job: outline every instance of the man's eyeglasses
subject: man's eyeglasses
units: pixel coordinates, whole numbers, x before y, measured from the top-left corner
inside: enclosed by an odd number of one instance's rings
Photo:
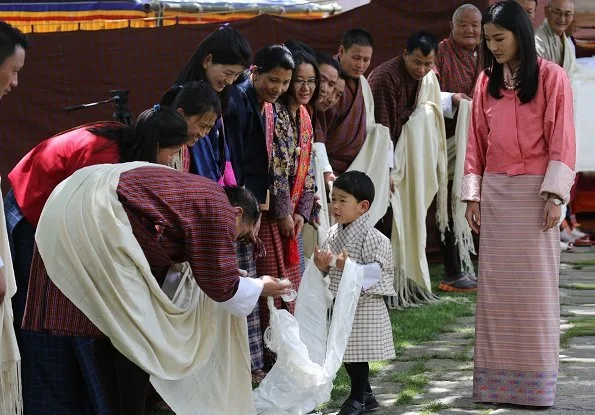
[[[572,18],[574,16],[574,12],[570,11],[565,11],[558,9],[550,9],[551,14],[559,18],[563,17],[568,20]]]
[[[294,80],[294,84],[300,89],[306,85],[311,89],[313,89],[315,88],[317,84],[317,80],[315,79],[310,79],[306,80],[296,79],[298,80]]]

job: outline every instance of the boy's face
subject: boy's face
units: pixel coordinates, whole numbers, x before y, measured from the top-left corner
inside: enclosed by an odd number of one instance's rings
[[[362,215],[367,212],[370,206],[369,201],[365,200],[360,202],[352,195],[338,188],[333,188],[331,201],[333,214],[337,223],[344,225],[346,225],[354,221]]]

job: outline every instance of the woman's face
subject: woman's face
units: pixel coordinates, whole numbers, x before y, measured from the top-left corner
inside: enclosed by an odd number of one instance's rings
[[[498,63],[503,64],[518,60],[518,46],[516,38],[513,32],[502,28],[492,23],[488,23],[484,25],[484,34],[487,46]]]
[[[279,67],[276,67],[267,72],[261,73],[255,72],[253,75],[253,82],[257,95],[261,101],[273,103],[284,93],[287,91],[292,77],[292,70]]]
[[[207,80],[216,92],[220,93],[227,85],[231,85],[243,71],[244,67],[240,65],[216,64],[212,62],[212,55],[210,54],[203,60],[203,66]]]
[[[211,131],[214,126],[217,119],[217,114],[214,112],[205,112],[207,113],[193,115],[189,116],[185,116],[186,121],[188,126],[188,135],[189,139],[186,145],[191,146],[195,144],[200,138],[204,137]]]
[[[158,148],[157,152],[156,163],[158,164],[167,165],[171,163],[172,157],[178,153],[182,147],[181,144],[180,146],[174,147],[170,147]]]
[[[291,94],[295,100],[297,104],[302,105],[308,104],[314,94],[317,84],[315,68],[309,63],[302,63],[297,67],[296,76],[293,81]]]

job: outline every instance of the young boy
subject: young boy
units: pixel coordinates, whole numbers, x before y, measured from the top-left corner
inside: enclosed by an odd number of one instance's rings
[[[395,352],[390,321],[383,296],[396,296],[393,286],[393,261],[390,241],[370,223],[368,211],[374,199],[375,192],[373,182],[366,174],[358,171],[350,171],[340,175],[333,184],[332,197],[333,214],[337,223],[329,231],[321,250],[315,248],[314,261],[319,269],[330,276],[330,290],[336,295],[347,256],[364,268],[364,278],[351,333],[343,360],[346,369],[351,379],[351,392],[338,415],[358,415],[379,407],[368,381],[369,362],[395,358]],[[333,255],[337,255],[335,267],[331,265]]]

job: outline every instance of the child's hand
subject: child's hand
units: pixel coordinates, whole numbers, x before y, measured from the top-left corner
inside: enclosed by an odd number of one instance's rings
[[[343,271],[345,264],[346,261],[349,256],[347,251],[344,248],[341,253],[337,256],[336,262],[336,266],[339,270]]]
[[[317,267],[321,272],[325,273],[329,272],[330,265],[333,255],[328,251],[322,251],[315,245],[314,256],[314,262]]]

